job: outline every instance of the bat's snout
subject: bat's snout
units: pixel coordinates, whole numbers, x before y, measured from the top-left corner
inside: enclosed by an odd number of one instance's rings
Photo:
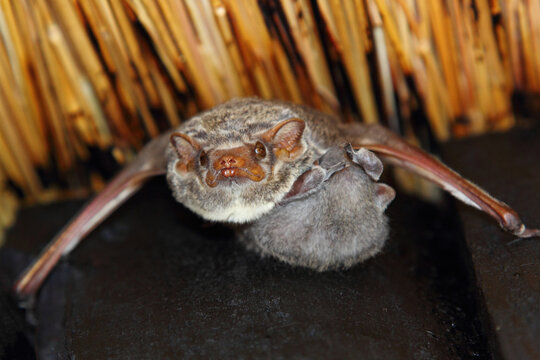
[[[230,154],[225,154],[217,159],[213,164],[213,168],[217,171],[220,171],[228,169],[241,168],[245,167],[247,162],[245,158],[241,156],[237,156]]]
[[[206,183],[211,187],[215,187],[221,182],[228,184],[233,180],[240,180],[248,179],[252,181],[259,182],[265,178],[265,173],[262,167],[255,161],[248,156],[237,149],[233,149],[230,151],[222,153],[214,154],[214,159],[212,163],[211,169],[206,176]],[[238,181],[234,182],[238,184]]]

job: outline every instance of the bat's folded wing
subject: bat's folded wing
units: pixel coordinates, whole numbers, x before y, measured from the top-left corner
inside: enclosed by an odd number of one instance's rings
[[[165,152],[169,142],[169,134],[164,134],[147,144],[132,162],[121,171],[99,194],[83,207],[81,211],[55,236],[34,262],[30,264],[14,285],[14,291],[21,300],[27,299],[36,293],[43,282],[62,256],[68,254],[79,242],[139,189],[146,180],[156,175],[166,174],[166,159]]]
[[[380,125],[349,124],[344,126],[343,131],[348,141],[356,148],[366,148],[374,152],[389,162],[407,169],[437,184],[457,198],[467,204],[485,212],[497,220],[502,228],[516,236],[523,238],[540,236],[540,229],[529,229],[523,224],[516,211],[503,202],[494,198],[481,188],[464,178],[437,159],[418,148],[409,144],[401,138]]]

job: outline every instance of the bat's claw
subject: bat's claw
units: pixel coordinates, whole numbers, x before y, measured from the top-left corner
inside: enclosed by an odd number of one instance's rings
[[[513,234],[517,236],[520,238],[525,238],[540,237],[540,229],[528,229],[524,226],[526,225],[522,225],[522,228],[517,232]]]
[[[511,233],[519,238],[523,238],[540,237],[540,229],[528,229],[522,221],[517,213],[507,205],[503,203],[500,203],[500,207],[505,207],[499,211],[502,213],[500,224],[502,228],[506,231]]]

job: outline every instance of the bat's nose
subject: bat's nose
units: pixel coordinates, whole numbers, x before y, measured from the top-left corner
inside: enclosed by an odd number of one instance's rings
[[[225,168],[236,167],[238,162],[236,158],[237,157],[235,157],[231,155],[225,155],[227,156],[223,156],[219,159],[219,163],[220,167]]]
[[[225,154],[221,156],[214,162],[213,166],[216,171],[219,171],[225,169],[235,168],[239,168],[244,167],[246,163],[245,159],[240,156],[239,156],[232,154]]]

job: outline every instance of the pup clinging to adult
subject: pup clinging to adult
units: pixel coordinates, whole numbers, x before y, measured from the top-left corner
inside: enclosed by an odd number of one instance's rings
[[[20,297],[35,293],[58,259],[69,252],[79,240],[96,226],[152,176],[166,173],[174,198],[207,220],[241,224],[240,235],[244,242],[262,254],[275,256],[290,263],[320,270],[349,266],[375,254],[382,246],[387,235],[387,227],[383,212],[395,194],[390,187],[376,182],[383,167],[374,153],[392,163],[406,168],[436,183],[464,202],[485,212],[496,219],[503,229],[519,237],[540,236],[540,230],[527,229],[514,211],[421,150],[410,145],[396,135],[378,125],[342,124],[330,116],[306,107],[283,102],[251,98],[231,101],[192,118],[174,131],[152,141],[139,154],[51,243],[14,286]],[[342,225],[346,219],[349,226]]]
[[[394,191],[389,186],[374,183],[382,173],[382,162],[365,148],[357,153],[349,147],[346,154],[338,128],[329,124],[330,119],[289,104],[248,99],[231,102],[213,111],[205,113],[194,119],[179,132],[171,135],[167,178],[176,199],[204,218],[216,221],[245,224],[238,229],[243,242],[263,255],[271,255],[292,264],[323,270],[339,267],[347,267],[376,253],[383,245],[388,232],[384,210],[394,196]],[[347,204],[342,203],[344,198],[348,198]],[[366,167],[369,177],[362,166]]]
[[[363,148],[356,152],[348,144],[346,147],[332,147],[321,158],[318,163],[295,183],[295,187],[302,187],[300,191],[294,190],[287,195],[284,200],[267,214],[255,221],[240,227],[238,233],[242,242],[263,256],[269,255],[293,265],[298,265],[321,271],[338,268],[347,268],[376,254],[382,249],[388,235],[388,225],[384,210],[394,198],[395,192],[390,186],[376,182],[382,173],[382,163],[373,153]]]
[[[365,149],[355,152],[350,146],[345,150],[345,142],[336,126],[332,126],[331,119],[301,107],[279,102],[266,102],[255,99],[245,99],[231,102],[191,120],[181,131],[171,134],[167,178],[175,198],[203,218],[216,221],[245,224],[237,228],[243,242],[263,255],[271,255],[292,264],[323,270],[340,267],[347,267],[376,253],[383,245],[388,232],[384,210],[394,196],[394,191],[388,185],[374,184],[382,172],[382,163],[374,154]]]

